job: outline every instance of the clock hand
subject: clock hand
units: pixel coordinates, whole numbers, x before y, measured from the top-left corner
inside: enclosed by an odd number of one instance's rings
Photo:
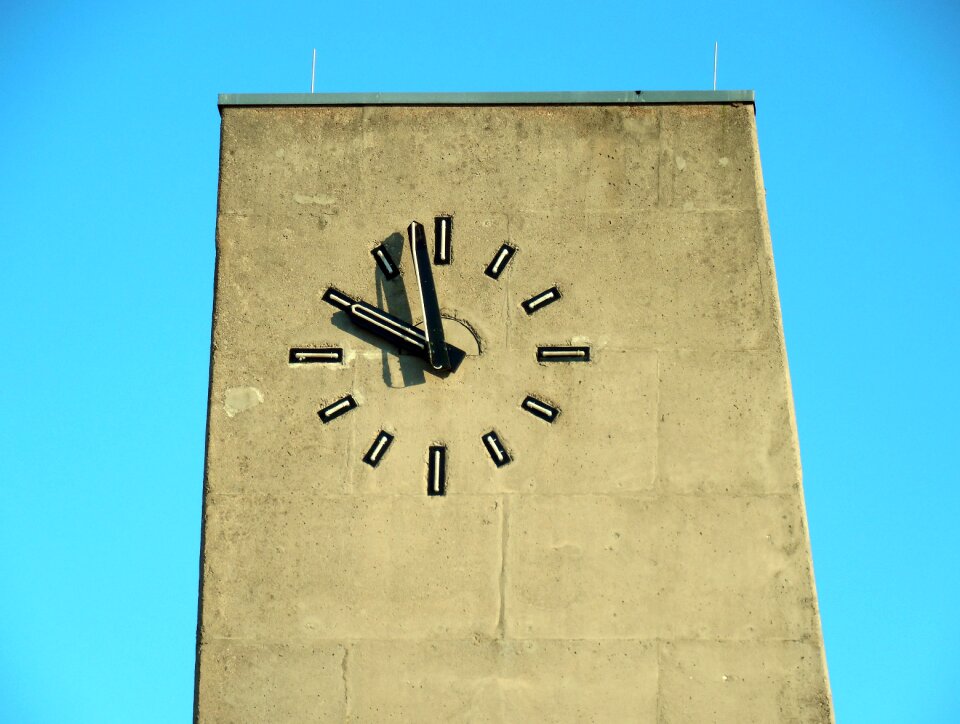
[[[352,322],[379,337],[415,355],[426,358],[428,345],[425,333],[382,310],[360,300],[356,300],[330,287],[324,295],[324,300],[345,312]]]
[[[429,360],[428,339],[424,331],[413,326],[377,307],[360,300],[354,299],[334,288],[330,288],[324,293],[323,300],[346,313],[351,322],[384,340],[393,344],[410,354]],[[446,344],[446,352],[451,361],[450,370],[456,369],[467,354],[453,345]]]
[[[399,346],[422,356],[427,352],[427,340],[423,332],[413,327],[409,327],[390,315],[361,301],[351,305],[348,313],[351,319],[361,326],[388,340],[395,341]]]
[[[423,225],[413,220],[408,228],[409,242],[419,289],[428,345],[428,356],[431,366],[437,370],[449,370],[451,366],[444,338],[442,319],[431,267]]]

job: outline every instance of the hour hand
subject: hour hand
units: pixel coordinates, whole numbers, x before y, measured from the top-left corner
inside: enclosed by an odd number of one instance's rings
[[[408,353],[429,360],[427,337],[423,330],[413,326],[379,308],[360,300],[355,299],[333,288],[329,288],[323,296],[323,300],[346,313],[351,322]],[[449,370],[456,369],[465,357],[465,353],[457,347],[447,344],[446,350],[451,363]]]

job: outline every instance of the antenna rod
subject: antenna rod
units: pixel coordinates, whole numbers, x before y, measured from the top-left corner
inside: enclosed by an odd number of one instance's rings
[[[719,42],[715,41],[714,65],[713,82],[713,90],[716,91],[717,89],[717,75],[718,53],[718,43]]]
[[[316,56],[316,48],[313,49],[313,56],[311,78],[311,94],[315,93],[314,92],[315,80]]]

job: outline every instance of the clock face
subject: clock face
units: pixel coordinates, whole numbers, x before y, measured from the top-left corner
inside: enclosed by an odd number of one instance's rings
[[[302,373],[331,374],[316,411],[317,434],[334,436],[349,431],[351,441],[343,440],[343,452],[393,480],[420,479],[426,496],[442,496],[458,489],[458,479],[450,470],[468,470],[484,463],[493,471],[505,469],[527,453],[522,442],[549,432],[562,419],[563,385],[570,382],[569,374],[551,374],[552,368],[590,365],[592,349],[587,336],[571,332],[557,336],[556,328],[563,324],[562,303],[569,290],[542,274],[520,279],[513,270],[524,256],[516,242],[473,244],[454,235],[454,216],[446,214],[434,216],[430,243],[425,226],[414,220],[406,224],[404,232],[392,231],[360,257],[368,266],[373,289],[354,289],[343,283],[331,284],[321,294],[331,318],[319,322],[336,344],[290,346],[287,363]],[[553,314],[555,324],[537,336],[537,321]],[[363,416],[366,424],[349,427],[342,423],[350,416]],[[516,305],[510,288],[522,290]],[[476,263],[485,250],[488,258],[485,264]],[[343,466],[350,469],[357,460],[346,459]],[[467,464],[450,465],[460,458]]]
[[[658,278],[688,275],[688,257],[712,253],[699,245],[675,246],[672,238],[739,239],[732,225],[688,213],[656,210],[663,190],[650,170],[658,165],[657,110],[592,108],[502,109],[371,109],[331,108],[319,113],[290,109],[276,115],[256,110],[225,125],[216,317],[215,390],[228,422],[210,428],[210,454],[217,462],[217,486],[231,492],[313,492],[323,495],[428,495],[441,472],[439,504],[463,495],[648,493],[655,489],[658,449],[658,349],[693,348],[713,332],[680,333],[724,303],[724,287],[660,284]],[[423,292],[429,270],[450,363],[430,358],[427,312]],[[483,122],[480,148],[463,147],[462,122]],[[426,261],[415,265],[409,228],[420,221]]]

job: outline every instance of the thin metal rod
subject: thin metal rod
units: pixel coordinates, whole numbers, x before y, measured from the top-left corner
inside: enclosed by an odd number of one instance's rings
[[[314,47],[313,52],[313,56],[311,78],[311,91],[310,89],[311,94],[314,93],[315,81],[316,56],[316,50]]]
[[[718,43],[719,42],[715,41],[714,65],[713,82],[713,90],[716,91],[717,89],[717,76],[718,54]]]

